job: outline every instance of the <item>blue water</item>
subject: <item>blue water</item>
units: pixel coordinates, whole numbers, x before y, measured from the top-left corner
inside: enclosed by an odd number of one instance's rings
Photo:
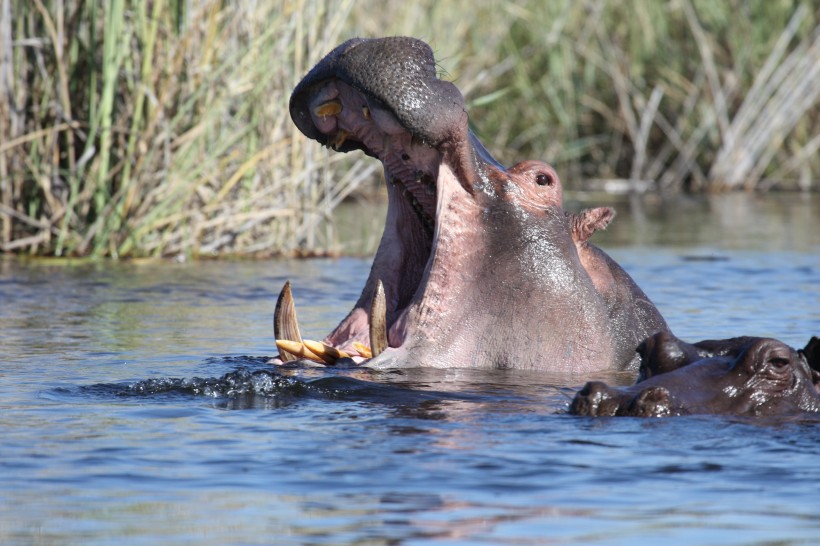
[[[543,544],[548,543],[621,544],[820,544],[820,419],[760,421],[710,416],[658,419],[573,417],[564,413],[578,382],[518,371],[413,370],[383,373],[314,369],[275,374],[265,360],[274,353],[270,319],[279,287],[291,278],[303,332],[318,338],[346,314],[370,269],[368,259],[247,262],[171,262],[74,264],[0,258],[0,544]],[[686,339],[748,335],[774,336],[801,348],[811,335],[820,335],[820,236],[811,223],[788,228],[795,211],[778,208],[749,222],[776,224],[779,236],[745,235],[728,227],[697,237],[707,222],[696,217],[660,238],[667,226],[621,215],[601,243],[632,275],[656,303],[676,333]]]

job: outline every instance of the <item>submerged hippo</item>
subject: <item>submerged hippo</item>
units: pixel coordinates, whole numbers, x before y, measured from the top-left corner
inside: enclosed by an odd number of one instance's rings
[[[570,413],[589,416],[642,416],[655,417],[694,414],[724,414],[744,416],[778,416],[820,411],[820,339],[813,337],[805,349],[797,351],[776,339],[748,337],[688,344],[666,333],[660,333],[647,340],[641,347],[641,381],[630,387],[611,387],[601,382],[589,382],[576,395],[570,407]]]
[[[452,83],[437,78],[435,61],[429,45],[413,38],[397,37],[380,39],[351,39],[331,51],[296,87],[290,100],[290,113],[296,125],[307,136],[342,152],[360,150],[383,163],[389,198],[385,230],[361,296],[348,316],[320,344],[302,346],[288,284],[281,294],[274,321],[277,338],[297,342],[281,346],[280,358],[285,361],[317,353],[327,362],[349,355],[371,367],[421,366],[537,369],[561,372],[637,369],[636,345],[648,336],[668,328],[652,302],[616,262],[587,241],[590,235],[610,222],[613,210],[601,208],[570,216],[563,211],[561,182],[553,168],[539,161],[525,161],[507,169],[493,158],[470,130],[463,96]]]

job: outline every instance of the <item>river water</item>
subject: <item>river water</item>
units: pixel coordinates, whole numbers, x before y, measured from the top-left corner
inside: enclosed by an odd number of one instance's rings
[[[389,373],[314,369],[275,374],[265,360],[275,353],[270,324],[276,296],[285,279],[291,279],[304,334],[319,338],[348,311],[369,271],[368,259],[321,259],[302,261],[76,263],[0,258],[0,544],[512,544],[659,544],[820,544],[820,419],[798,418],[765,421],[709,416],[658,419],[573,417],[564,413],[579,380],[506,370],[487,372],[413,370]],[[614,226],[594,239],[623,265],[653,299],[678,336],[691,340],[747,334],[773,336],[799,347],[820,330],[820,202],[815,196],[726,196],[634,210],[620,202]]]

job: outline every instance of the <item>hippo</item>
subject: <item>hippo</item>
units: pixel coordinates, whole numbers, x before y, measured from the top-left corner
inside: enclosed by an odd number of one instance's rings
[[[589,382],[577,393],[570,406],[570,413],[586,416],[625,416],[656,417],[698,414],[720,414],[742,416],[782,416],[820,412],[820,339],[814,336],[803,350],[795,350],[777,339],[756,337],[741,337],[688,344],[667,333],[657,333],[639,347],[642,360],[640,378],[636,384],[628,387],[611,387],[600,381]]]
[[[562,184],[553,166],[531,159],[507,168],[495,160],[470,129],[464,99],[454,84],[438,78],[432,49],[425,42],[409,37],[351,39],[336,47],[307,74],[293,91],[289,105],[292,120],[304,135],[340,152],[360,150],[382,162],[388,191],[388,207],[385,229],[363,291],[353,309],[321,343],[301,340],[289,283],[282,289],[273,322],[282,362],[308,357],[329,364],[344,362],[376,368],[415,367],[515,368],[579,374],[602,370],[637,370],[639,359],[634,351],[643,338],[669,330],[661,314],[628,274],[611,257],[588,241],[591,235],[608,224],[615,212],[605,207],[570,215],[563,208]]]

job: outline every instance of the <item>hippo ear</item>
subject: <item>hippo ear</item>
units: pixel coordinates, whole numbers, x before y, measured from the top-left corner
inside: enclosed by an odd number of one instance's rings
[[[639,371],[639,380],[643,381],[653,376],[673,371],[700,359],[694,347],[679,339],[669,332],[659,332],[644,340],[638,347],[637,351],[641,359],[641,363]]]
[[[575,214],[567,213],[570,223],[570,227],[573,239],[579,243],[584,243],[597,231],[604,230],[611,222],[615,215],[615,210],[610,207],[596,207],[598,208],[585,209],[576,215]]]
[[[820,338],[813,336],[807,344],[804,349],[800,350],[799,352],[804,355],[811,369],[820,373]]]
[[[665,387],[656,386],[643,389],[631,402],[626,414],[631,416],[646,417],[660,417],[672,415],[670,402],[671,396],[669,391]]]

